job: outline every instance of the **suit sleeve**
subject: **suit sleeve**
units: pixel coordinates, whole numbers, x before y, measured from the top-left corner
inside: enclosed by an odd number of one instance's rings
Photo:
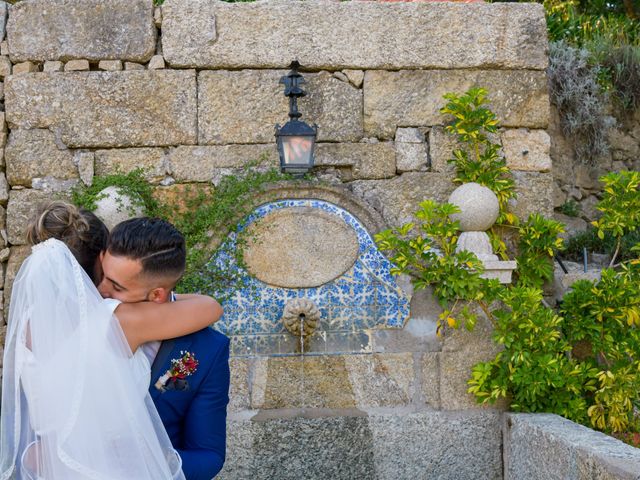
[[[208,372],[191,404],[186,416],[184,425],[183,448],[177,449],[183,461],[183,471],[187,480],[211,480],[221,470],[225,460],[226,440],[226,409],[229,399],[228,393],[230,381],[229,360],[229,340],[223,336],[218,351],[212,363]]]

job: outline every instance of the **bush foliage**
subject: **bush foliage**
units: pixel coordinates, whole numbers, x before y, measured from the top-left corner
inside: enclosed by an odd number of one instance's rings
[[[614,125],[613,118],[606,115],[604,107],[611,99],[620,108],[623,114],[635,111],[640,104],[640,4],[635,0],[535,0],[545,6],[550,45],[550,62],[549,73],[551,100],[558,107],[564,132],[573,142],[578,160],[588,164],[594,164],[608,151],[607,130]]]
[[[511,410],[529,412],[552,412],[603,431],[624,436],[624,432],[639,431],[640,425],[636,412],[640,405],[640,246],[631,247],[632,258],[603,271],[600,281],[578,281],[556,309],[544,302],[541,285],[552,277],[551,257],[563,246],[558,236],[563,225],[534,214],[524,221],[515,217],[510,228],[517,228],[519,240],[517,254],[519,272],[512,285],[499,285],[497,281],[480,278],[484,267],[472,253],[455,251],[459,226],[446,217],[457,210],[455,206],[424,201],[416,215],[418,222],[380,233],[376,238],[381,249],[389,252],[397,267],[393,272],[410,275],[416,289],[430,286],[443,307],[438,326],[438,333],[464,325],[471,330],[477,321],[475,312],[482,311],[494,325],[493,340],[503,348],[492,360],[474,365],[469,384],[469,392],[475,395],[480,403],[492,403],[501,398],[509,399]],[[603,215],[594,225],[596,236],[610,238],[621,252],[621,240],[639,227],[640,175],[636,171],[608,174],[600,180],[606,185],[599,208]],[[474,88],[463,95],[447,94],[447,112],[455,116],[447,130],[457,134],[459,124],[466,138],[463,147],[452,158],[461,180],[472,163],[460,151],[477,150],[476,161],[493,148],[486,134],[497,128],[494,117],[484,110],[485,91]],[[497,190],[495,178],[508,178],[509,173],[496,158],[484,168],[494,168],[493,172],[471,178]],[[462,101],[466,108],[451,108]]]

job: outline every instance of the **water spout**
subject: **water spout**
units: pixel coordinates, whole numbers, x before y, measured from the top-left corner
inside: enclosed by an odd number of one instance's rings
[[[299,338],[299,353],[303,356],[307,347],[307,343],[317,327],[320,319],[319,309],[314,302],[308,299],[295,299],[286,304],[282,317],[283,324],[288,331],[297,338]]]
[[[304,347],[305,341],[304,328],[304,324],[306,316],[303,312],[299,315],[300,321],[300,352],[303,357],[304,355]]]

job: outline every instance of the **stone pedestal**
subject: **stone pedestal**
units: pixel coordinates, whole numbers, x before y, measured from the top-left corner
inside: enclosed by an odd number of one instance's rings
[[[483,231],[463,231],[460,235],[457,244],[457,251],[461,251],[464,250],[473,252],[483,263],[488,262],[494,262],[499,261],[498,255],[494,255],[488,234]]]

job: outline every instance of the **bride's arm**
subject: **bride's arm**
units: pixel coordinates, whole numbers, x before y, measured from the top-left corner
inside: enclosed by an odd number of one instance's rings
[[[176,301],[163,303],[146,302],[134,303],[122,303],[116,308],[115,313],[120,323],[132,351],[136,350],[140,345],[148,341],[169,339],[185,335],[202,329],[216,322],[222,316],[223,310],[219,303],[210,297],[202,295],[189,294],[187,295],[178,295]]]

